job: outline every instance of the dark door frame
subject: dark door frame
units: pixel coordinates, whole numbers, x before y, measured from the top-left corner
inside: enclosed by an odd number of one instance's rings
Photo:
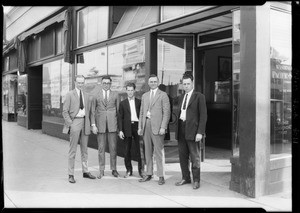
[[[41,129],[42,127],[42,75],[42,65],[38,65],[40,66],[29,67],[28,70],[28,101],[27,108],[28,112],[27,127],[29,129]]]
[[[231,47],[232,43],[230,42],[231,43],[225,42],[227,43],[222,43],[211,45],[199,47],[195,47],[195,52],[194,50],[195,58],[195,75],[194,73],[195,77],[194,87],[196,91],[200,91],[201,93],[205,94],[205,52],[206,50],[215,49],[223,47]],[[231,77],[230,96],[231,119],[231,150],[233,153],[233,137],[234,133],[233,114],[233,93],[233,81],[232,77]],[[232,76],[233,67],[232,66],[231,72],[231,76]],[[199,85],[200,82],[200,87]]]

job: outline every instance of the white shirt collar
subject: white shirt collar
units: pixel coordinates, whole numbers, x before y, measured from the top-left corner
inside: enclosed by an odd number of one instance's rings
[[[190,92],[186,93],[187,95],[188,93],[188,97],[190,97],[194,90],[193,88]]]
[[[158,86],[157,88],[153,90],[151,88],[150,90],[150,94],[152,90],[154,92],[154,96],[155,95],[158,89]]]
[[[79,89],[75,87],[76,93],[77,91],[78,97],[80,94],[80,90]]]
[[[135,97],[134,95],[131,99],[128,97],[127,96],[128,100],[129,101],[134,101]]]

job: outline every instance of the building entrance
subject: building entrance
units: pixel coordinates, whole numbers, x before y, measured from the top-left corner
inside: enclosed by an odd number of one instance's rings
[[[28,129],[41,129],[42,127],[42,66],[36,66],[34,67],[30,67],[28,71]]]
[[[231,78],[232,74],[232,49],[231,45],[224,46],[213,48],[197,50],[196,54],[199,68],[199,73],[203,75],[195,83],[195,87],[201,89],[206,98],[208,118],[206,129],[206,146],[210,146],[219,148],[232,149],[232,100],[231,96],[232,92],[232,82]]]

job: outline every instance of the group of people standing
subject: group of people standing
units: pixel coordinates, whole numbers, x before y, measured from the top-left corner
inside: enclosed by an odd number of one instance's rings
[[[159,80],[156,75],[150,75],[148,81],[150,90],[142,95],[141,100],[135,97],[135,83],[130,83],[126,85],[127,98],[120,102],[118,93],[114,91],[110,90],[112,79],[108,76],[102,77],[102,88],[99,93],[94,96],[89,95],[83,91],[85,80],[85,76],[79,75],[75,77],[75,89],[69,92],[66,96],[63,107],[63,116],[66,121],[62,132],[70,134],[70,142],[68,166],[69,182],[75,184],[74,173],[75,158],[78,143],[80,141],[82,169],[84,178],[96,179],[88,170],[88,155],[87,151],[88,137],[92,133],[97,135],[99,168],[99,175],[96,177],[100,179],[104,176],[105,164],[105,155],[106,145],[108,144],[110,156],[110,168],[114,177],[120,177],[116,167],[117,151],[117,137],[119,136],[125,143],[125,149],[124,158],[126,170],[124,178],[133,175],[133,168],[131,162],[131,152],[132,142],[134,142],[137,150],[138,164],[138,171],[141,178],[138,182],[143,182],[150,181],[153,176],[153,158],[155,155],[157,170],[158,184],[162,186],[165,182],[165,174],[164,165],[165,163],[164,140],[171,114],[171,105],[167,93],[158,88]],[[205,129],[207,117],[206,103],[204,95],[193,90],[193,76],[189,74],[185,73],[182,80],[183,88],[186,94],[179,96],[179,110],[176,112],[179,119],[177,123],[176,136],[178,143],[179,158],[182,175],[182,179],[174,184],[179,186],[193,182],[193,189],[198,189],[200,186],[200,143],[205,135]],[[146,171],[144,171],[144,164],[141,157],[145,155],[146,167]],[[192,164],[192,180],[189,168],[190,160]]]

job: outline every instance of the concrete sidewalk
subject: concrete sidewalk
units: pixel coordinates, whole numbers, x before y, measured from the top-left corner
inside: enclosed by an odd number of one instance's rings
[[[4,186],[5,208],[53,208],[75,207],[84,208],[117,207],[185,207],[216,208],[223,207],[262,208],[268,211],[291,211],[291,193],[282,193],[253,199],[229,190],[229,186],[231,167],[229,160],[207,158],[201,165],[201,176],[200,189],[193,191],[191,183],[178,187],[173,184],[181,179],[181,175],[179,163],[169,163],[165,165],[166,184],[159,186],[156,175],[151,181],[144,183],[138,182],[137,162],[133,162],[134,172],[133,177],[123,178],[125,173],[124,158],[118,157],[117,161],[120,178],[114,178],[111,174],[109,163],[109,154],[106,152],[106,167],[105,176],[101,179],[93,180],[82,178],[79,145],[77,151],[75,169],[76,184],[69,184],[67,177],[67,163],[69,142],[43,134],[40,130],[29,130],[14,123],[2,121],[3,144]],[[97,150],[89,148],[89,169],[94,176],[98,174],[98,163]]]

